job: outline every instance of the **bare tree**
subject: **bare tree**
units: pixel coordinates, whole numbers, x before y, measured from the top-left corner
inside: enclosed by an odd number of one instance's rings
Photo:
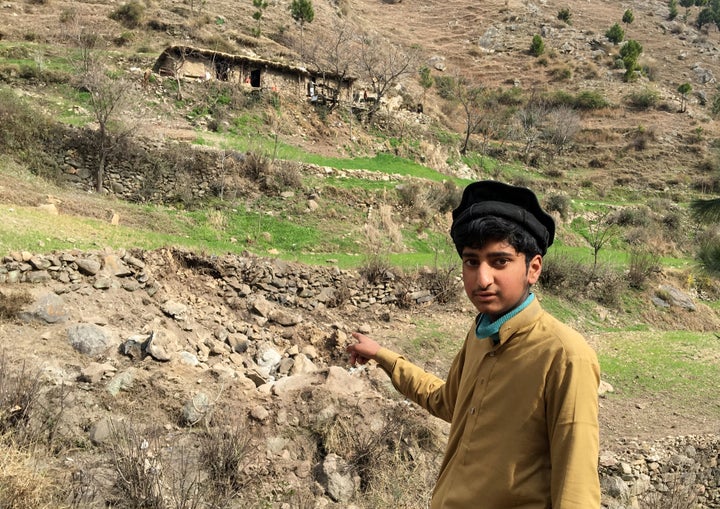
[[[95,188],[98,193],[103,192],[104,177],[108,159],[117,147],[122,138],[128,135],[130,131],[121,129],[117,118],[130,89],[130,85],[124,79],[112,77],[106,64],[102,59],[96,47],[99,38],[97,34],[79,29],[76,38],[79,50],[79,57],[75,64],[77,74],[76,79],[77,88],[87,92],[89,108],[97,125],[96,137],[97,165],[95,169]]]
[[[553,155],[560,155],[574,140],[581,129],[581,122],[579,114],[571,108],[567,107],[561,107],[552,110],[546,114],[546,122],[543,131],[544,138],[554,145],[555,149]]]
[[[127,132],[121,134],[121,130],[117,124],[117,117],[123,103],[129,91],[129,84],[124,80],[111,78],[103,69],[99,69],[84,77],[84,85],[89,93],[89,103],[91,111],[98,125],[96,136],[98,159],[95,175],[95,184],[96,192],[102,193],[103,191],[105,169],[108,159],[116,148],[119,142]]]
[[[470,136],[478,131],[484,115],[485,88],[481,85],[473,85],[468,78],[460,77],[454,80],[453,98],[462,106],[465,116],[465,136],[460,151],[462,155],[466,154],[468,147]]]
[[[601,249],[617,235],[617,225],[609,221],[610,210],[598,213],[588,221],[588,229],[581,233],[593,250],[593,268],[590,279],[594,279],[598,264],[598,255]]]
[[[546,108],[541,103],[531,102],[516,112],[515,119],[515,132],[517,137],[524,142],[523,157],[527,159],[532,149],[542,134],[547,112]]]
[[[333,76],[337,90],[341,90],[342,84],[350,74],[353,62],[353,44],[356,39],[355,30],[345,21],[335,20],[329,31],[324,31],[314,38],[312,46],[308,50],[307,60],[311,68],[324,77],[326,73]]]
[[[415,73],[420,54],[419,47],[414,46],[407,50],[376,37],[370,36],[364,36],[359,41],[357,64],[359,72],[368,82],[372,88],[375,100],[368,112],[368,119],[372,118],[379,108],[380,102],[389,90],[393,86],[405,75]]]

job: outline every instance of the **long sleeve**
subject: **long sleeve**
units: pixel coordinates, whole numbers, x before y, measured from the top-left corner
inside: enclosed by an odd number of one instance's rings
[[[588,348],[583,354],[559,360],[555,366],[546,389],[546,402],[547,420],[551,459],[551,493],[553,509],[588,509],[600,507],[600,491],[597,464],[599,444],[597,387],[599,383],[599,367],[594,353]]]
[[[433,415],[448,422],[452,419],[465,349],[463,348],[454,359],[449,372],[448,379],[444,381],[435,375],[427,372],[418,366],[408,361],[400,355],[382,347],[376,356],[377,363],[390,375],[394,387],[402,394],[424,408]]]

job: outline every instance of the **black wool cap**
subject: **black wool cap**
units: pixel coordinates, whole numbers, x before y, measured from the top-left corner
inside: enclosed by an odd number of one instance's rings
[[[547,252],[547,248],[553,243],[555,231],[555,224],[553,218],[542,209],[536,196],[531,190],[524,187],[514,186],[495,181],[479,181],[468,185],[464,190],[460,204],[452,213],[453,221],[450,233],[454,241],[458,227],[475,219],[486,216],[497,216],[515,222],[523,228],[536,239],[543,255]]]

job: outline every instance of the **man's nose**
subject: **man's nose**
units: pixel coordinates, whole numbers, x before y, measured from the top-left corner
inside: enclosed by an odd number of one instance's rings
[[[488,264],[483,262],[478,266],[477,275],[477,284],[482,288],[486,288],[490,286],[493,282],[492,269]]]

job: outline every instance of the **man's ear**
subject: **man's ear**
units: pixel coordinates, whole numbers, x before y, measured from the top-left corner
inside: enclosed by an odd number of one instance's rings
[[[542,256],[538,254],[532,258],[528,264],[527,276],[527,280],[530,285],[535,284],[538,280],[542,270]]]

